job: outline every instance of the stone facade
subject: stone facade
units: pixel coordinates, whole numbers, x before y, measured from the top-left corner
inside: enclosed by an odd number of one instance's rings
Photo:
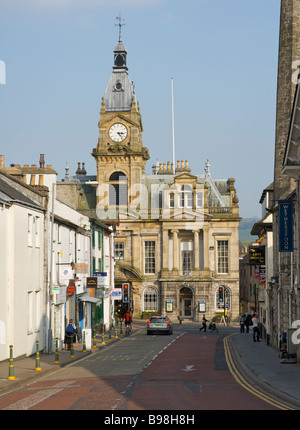
[[[270,329],[271,343],[275,346],[279,345],[281,335],[290,327],[291,320],[296,317],[297,311],[297,307],[291,284],[291,277],[285,274],[291,271],[291,263],[294,264],[294,257],[289,254],[279,252],[278,237],[278,201],[284,199],[293,198],[293,193],[296,187],[295,180],[283,171],[284,160],[292,112],[294,101],[299,63],[300,41],[300,4],[298,0],[282,0],[281,7],[279,49],[277,93],[277,106],[275,148],[274,183],[273,224],[274,255],[273,262],[273,277],[276,282],[273,282],[269,295],[270,303]]]
[[[115,258],[116,262],[115,287],[122,287],[122,283],[129,282],[131,291],[130,304],[135,317],[156,313],[167,314],[174,320],[178,317],[200,321],[204,312],[209,320],[224,312],[224,303],[218,296],[219,287],[223,287],[226,292],[226,312],[235,320],[239,314],[239,240],[238,231],[240,218],[234,178],[214,181],[210,174],[209,161],[205,165],[204,173],[193,175],[187,161],[178,161],[176,169],[170,162],[155,164],[152,175],[145,175],[145,166],[149,156],[148,149],[143,146],[142,139],[143,128],[140,107],[136,100],[134,87],[128,84],[128,71],[126,61],[126,49],[120,39],[115,48],[113,72],[107,85],[100,112],[98,144],[92,153],[97,165],[96,217],[115,226]]]

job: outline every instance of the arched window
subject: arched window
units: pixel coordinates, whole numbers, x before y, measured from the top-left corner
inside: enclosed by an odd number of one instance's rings
[[[126,175],[122,172],[115,172],[110,176],[109,181],[110,185],[109,190],[109,204],[112,206],[127,206],[127,179]]]
[[[148,287],[144,292],[144,301],[143,305],[144,311],[152,312],[154,311],[155,313],[158,309],[158,303],[157,290],[153,287]]]
[[[222,312],[224,311],[224,292],[225,294],[225,309],[230,311],[231,309],[231,291],[228,287],[224,286],[223,286],[216,288],[215,296],[216,310]],[[220,294],[219,292],[219,288],[222,288],[223,290],[223,294]]]
[[[182,208],[192,208],[193,206],[193,199],[192,188],[188,185],[184,185],[180,188],[179,195],[179,207]]]

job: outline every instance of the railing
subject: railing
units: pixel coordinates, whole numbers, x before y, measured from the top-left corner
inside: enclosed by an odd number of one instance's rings
[[[106,211],[96,212],[96,216],[102,217],[101,219],[109,221],[120,221],[128,219],[167,219],[183,219],[188,220],[199,219],[203,219],[206,214],[213,216],[225,216],[238,215],[238,208],[230,207],[215,207],[193,208],[158,208],[146,209],[130,210],[127,212],[126,208],[115,207],[111,206],[110,208],[111,212],[106,214]]]
[[[208,208],[208,213],[212,215],[228,215],[232,214],[232,208],[230,207],[212,207]]]

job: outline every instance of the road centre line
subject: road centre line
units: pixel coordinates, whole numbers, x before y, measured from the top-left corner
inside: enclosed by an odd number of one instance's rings
[[[127,396],[126,395],[127,391],[134,385],[139,378],[143,371],[150,366],[153,362],[158,356],[158,355],[166,349],[171,345],[185,333],[181,333],[161,350],[156,354],[155,354],[149,362],[141,369],[135,374],[133,378],[128,384],[125,388],[120,394]],[[118,405],[118,401],[117,404],[113,406],[114,411],[117,407]]]

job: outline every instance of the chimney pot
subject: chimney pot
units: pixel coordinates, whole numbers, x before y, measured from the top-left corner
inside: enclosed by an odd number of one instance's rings
[[[40,168],[44,168],[45,164],[44,154],[40,154]]]

